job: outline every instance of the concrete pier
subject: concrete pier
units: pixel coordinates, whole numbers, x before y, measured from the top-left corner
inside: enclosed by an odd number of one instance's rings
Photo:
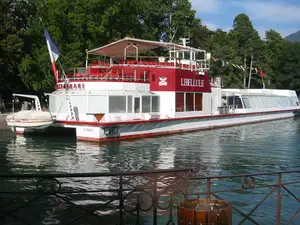
[[[6,116],[6,114],[0,114],[0,129],[7,129]]]

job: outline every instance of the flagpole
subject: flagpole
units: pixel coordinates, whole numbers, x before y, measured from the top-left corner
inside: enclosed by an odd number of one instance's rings
[[[247,67],[246,62],[246,55],[244,51],[244,66],[245,70],[244,73],[244,77],[243,84],[245,90],[246,88],[246,78],[247,70],[246,72]]]
[[[252,65],[253,61],[252,63],[253,57],[253,52],[252,52],[250,64],[249,78],[248,85],[248,89],[250,89],[251,80],[252,70]]]
[[[54,77],[57,85],[58,81],[58,76],[56,66],[55,60],[54,60],[51,49],[50,44],[48,40],[46,40],[47,45],[50,57],[51,62],[54,75]]]
[[[58,60],[58,65],[59,63],[61,70],[62,68],[63,76],[65,77],[63,77],[65,81],[67,78],[67,77],[63,68],[62,64],[58,58],[57,62]]]

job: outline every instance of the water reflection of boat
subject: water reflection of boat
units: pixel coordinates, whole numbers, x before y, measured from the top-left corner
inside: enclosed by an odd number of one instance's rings
[[[158,158],[156,162],[156,169],[169,169],[174,168],[175,160],[175,156],[177,148],[175,146],[161,145],[158,150],[159,154]]]

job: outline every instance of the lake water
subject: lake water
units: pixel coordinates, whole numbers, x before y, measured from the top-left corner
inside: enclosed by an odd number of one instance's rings
[[[51,137],[47,138],[43,137],[27,138],[21,136],[15,137],[9,132],[0,129],[0,173],[26,173],[49,172],[71,173],[82,172],[106,172],[129,171],[192,167],[198,170],[200,175],[211,175],[268,172],[283,170],[300,170],[300,120],[291,119],[285,120],[248,125],[216,130],[197,132],[154,138],[99,145],[77,142],[73,139],[61,137],[57,138]],[[272,224],[275,218],[271,218],[263,224]],[[296,221],[300,222],[300,217]]]

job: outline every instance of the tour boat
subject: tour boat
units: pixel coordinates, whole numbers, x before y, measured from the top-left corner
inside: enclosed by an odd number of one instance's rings
[[[220,78],[209,78],[210,61],[211,55],[204,50],[191,47],[186,44],[186,39],[182,39],[183,44],[144,40],[133,38],[125,38],[101,47],[87,51],[86,65],[82,68],[76,68],[70,73],[56,69],[55,63],[58,57],[59,52],[50,37],[46,35],[47,44],[53,68],[56,85],[56,90],[49,94],[49,107],[48,118],[49,126],[45,127],[46,131],[50,128],[73,130],[76,134],[77,140],[98,142],[172,134],[184,132],[217,128],[282,119],[292,118],[300,108],[296,92],[292,90],[258,89],[222,89]],[[33,126],[25,126],[25,122],[16,124],[10,121],[9,126],[13,127],[16,133],[22,133],[41,132]],[[159,48],[159,54],[164,56],[150,56],[151,51]],[[34,110],[41,111],[40,106]]]

